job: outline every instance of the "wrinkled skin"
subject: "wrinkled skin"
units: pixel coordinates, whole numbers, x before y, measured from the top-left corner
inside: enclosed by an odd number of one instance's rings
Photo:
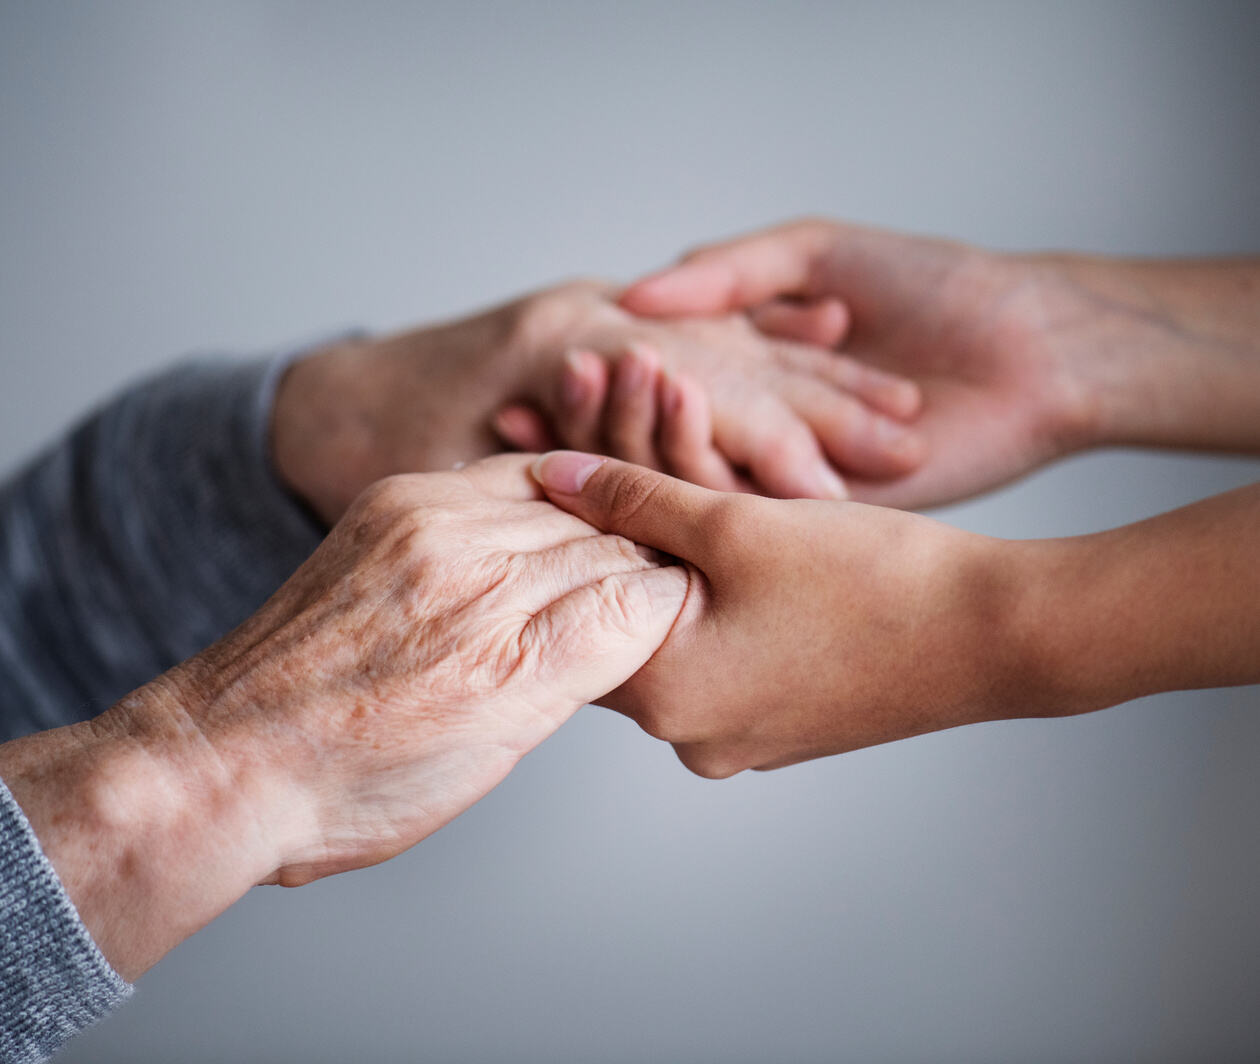
[[[368,488],[308,563],[243,627],[183,668],[200,695],[199,727],[233,738],[242,731],[303,799],[318,828],[315,837],[288,844],[274,878],[290,884],[389,858],[436,829],[495,786],[522,757],[586,702],[619,683],[652,654],[680,608],[687,581],[680,569],[661,569],[622,537],[605,535],[540,500],[521,459],[503,458],[459,472],[390,478]]]
[[[557,443],[602,449],[636,461],[644,458],[643,430],[635,412],[654,407],[660,372],[680,375],[706,406],[702,427],[674,449],[682,471],[722,481],[711,486],[744,486],[775,495],[842,498],[845,488],[834,467],[870,474],[902,473],[921,458],[914,436],[902,424],[918,410],[918,389],[823,349],[765,338],[739,314],[717,320],[666,322],[639,320],[614,303],[612,288],[592,282],[574,281],[459,321],[387,337],[341,344],[297,362],[281,381],[273,418],[273,451],[280,478],[330,524],[370,482],[394,473],[439,470],[499,452],[506,442],[530,451]],[[610,392],[624,400],[604,408],[609,389],[607,364],[623,359],[627,350],[650,350],[653,362],[628,389],[615,383]]]
[[[622,683],[649,659],[676,620],[691,584],[684,568],[660,565],[622,537],[603,534],[542,500],[523,457],[501,456],[457,472],[390,477],[364,492],[316,552],[253,617],[208,650],[158,678],[92,720],[0,745],[0,774],[23,809],[93,938],[117,970],[132,979],[260,882],[294,885],[387,859],[431,834],[495,787],[523,756],[582,706]]]

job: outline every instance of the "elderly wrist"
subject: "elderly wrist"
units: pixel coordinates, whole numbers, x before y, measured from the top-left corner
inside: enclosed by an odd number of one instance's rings
[[[362,488],[374,478],[371,467],[374,459],[379,459],[379,396],[390,392],[388,383],[372,391],[381,373],[380,359],[372,359],[371,341],[348,341],[306,356],[288,367],[277,388],[271,417],[271,452],[276,474],[283,484],[327,524],[332,525]]]
[[[160,682],[141,689],[96,719],[7,744],[0,769],[89,932],[107,959],[125,978],[134,979],[174,946],[225,910],[256,882],[267,877],[274,862],[257,812],[247,805],[255,790],[189,722],[188,707],[174,703],[175,689]]]

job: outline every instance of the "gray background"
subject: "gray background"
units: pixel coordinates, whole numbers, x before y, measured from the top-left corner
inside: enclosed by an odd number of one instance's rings
[[[699,241],[809,210],[1015,248],[1058,246],[1144,254],[1260,250],[1260,7],[1254,4],[350,3],[30,3],[0,6],[0,456],[10,466],[88,405],[135,374],[193,349],[256,350],[351,324],[388,327],[455,313],[579,272],[628,277]],[[1254,688],[1156,697],[1079,720],[985,725],[720,784],[694,778],[627,720],[588,708],[456,824],[392,864],[292,891],[258,890],[143,978],[136,1001],[73,1045],[65,1061],[1222,1061],[1260,1058],[1260,838],[1260,701]],[[1125,522],[1258,478],[1258,462],[1116,453],[1079,458],[942,517],[967,527],[1009,537],[1073,533]]]

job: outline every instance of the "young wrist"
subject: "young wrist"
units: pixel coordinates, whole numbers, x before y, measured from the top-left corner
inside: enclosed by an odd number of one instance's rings
[[[1110,532],[1048,540],[1019,541],[1010,545],[1019,590],[1011,617],[1011,634],[1024,683],[1018,716],[1069,716],[1098,710],[1178,685],[1174,677],[1163,675],[1164,656],[1155,651],[1150,622],[1152,611],[1142,572],[1159,559],[1142,560],[1126,544],[1136,525]]]
[[[1260,385],[1260,266],[1239,262],[1147,261],[1046,253],[1022,259],[1036,278],[1038,317],[1048,357],[1058,360],[1073,384],[1074,428],[1082,446],[1116,445],[1199,448],[1249,451],[1260,447],[1260,418],[1254,398]]]

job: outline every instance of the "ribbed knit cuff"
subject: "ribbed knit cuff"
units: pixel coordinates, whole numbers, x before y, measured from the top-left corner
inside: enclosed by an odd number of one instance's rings
[[[4,784],[0,781],[0,1059],[9,1064],[33,1064],[47,1059],[79,1032],[102,1018],[128,998],[134,989],[115,972],[90,937],[21,810]]]

